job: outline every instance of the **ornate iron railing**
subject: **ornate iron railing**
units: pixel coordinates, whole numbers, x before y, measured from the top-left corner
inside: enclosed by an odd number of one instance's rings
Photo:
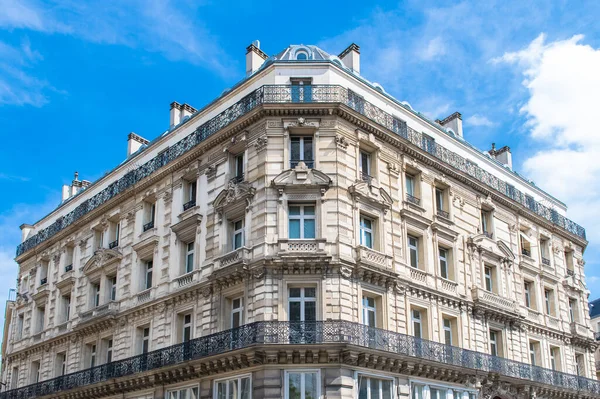
[[[256,345],[289,345],[346,344],[383,351],[400,356],[423,359],[471,370],[497,373],[501,375],[553,386],[559,389],[567,389],[600,395],[600,381],[564,373],[479,352],[472,351],[399,333],[375,328],[352,322],[336,320],[332,321],[300,322],[266,321],[252,323],[233,329],[194,339],[190,341],[62,376],[20,388],[0,393],[0,399],[22,399],[54,394],[58,392],[103,382],[189,361],[219,354]]]
[[[110,248],[108,249],[113,249],[117,247],[118,247],[119,243],[118,239],[111,242],[110,242],[108,247]]]
[[[550,259],[546,258],[542,256],[541,258],[542,264],[549,266],[551,265],[550,263]]]
[[[239,119],[262,104],[293,103],[342,103],[374,122],[388,129],[442,161],[517,202],[549,221],[573,234],[585,239],[585,229],[574,222],[561,215],[555,210],[537,202],[511,185],[483,169],[473,162],[436,143],[433,138],[407,127],[406,122],[365,101],[363,97],[346,88],[336,85],[305,85],[301,95],[297,86],[287,85],[266,85],[256,89],[222,112],[198,127],[196,130],[142,165],[132,170],[92,197],[78,205],[74,210],[59,218],[52,224],[26,240],[17,247],[18,256],[42,243],[90,212],[184,154],[212,135]]]
[[[521,253],[526,256],[529,257],[531,257],[531,251],[527,249],[523,248],[522,247]]]
[[[439,209],[437,211],[437,215],[446,219],[449,219],[449,212]]]
[[[419,198],[407,193],[406,196],[406,200],[411,203],[416,205],[420,205],[420,198]]]
[[[185,211],[195,206],[196,206],[196,199],[194,199],[189,201],[184,204],[183,205],[183,210]]]
[[[153,228],[154,228],[154,220],[151,221],[143,225],[143,232],[145,232]]]

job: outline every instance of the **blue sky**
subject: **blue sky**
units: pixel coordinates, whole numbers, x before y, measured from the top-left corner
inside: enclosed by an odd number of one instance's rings
[[[595,118],[600,97],[600,26],[596,22],[600,1],[552,2],[494,1],[434,2],[425,0],[401,2],[274,2],[231,2],[147,0],[89,2],[70,0],[0,0],[0,182],[4,195],[0,196],[0,302],[15,284],[16,266],[12,260],[20,237],[19,224],[34,222],[59,204],[61,186],[70,182],[76,169],[81,178],[94,181],[126,158],[126,135],[132,131],[151,140],[168,128],[170,102],[187,102],[198,109],[245,76],[245,47],[258,38],[265,53],[273,55],[290,44],[316,44],[335,55],[353,41],[361,47],[361,73],[369,80],[380,83],[391,94],[433,118],[444,117],[457,110],[463,114],[465,138],[480,148],[488,149],[492,143],[511,146],[515,168],[570,206],[568,216],[587,228],[590,244],[585,254],[591,298],[600,297],[600,182],[600,136]]]

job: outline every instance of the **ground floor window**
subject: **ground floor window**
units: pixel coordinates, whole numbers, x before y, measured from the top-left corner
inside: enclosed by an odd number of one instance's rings
[[[285,371],[285,399],[316,399],[320,398],[320,376],[318,371],[314,370],[301,370],[296,371]]]
[[[215,392],[214,399],[251,399],[251,379],[249,375],[221,380],[215,381]]]
[[[446,387],[438,385],[432,385],[425,383],[412,382],[411,385],[411,399],[463,399],[467,398],[470,399],[477,399],[477,393],[473,391],[468,391],[464,389],[451,387]]]
[[[389,379],[383,379],[360,375],[358,377],[358,399],[392,399],[393,380]]]
[[[198,399],[199,397],[198,386],[181,388],[176,389],[167,391],[167,399]]]

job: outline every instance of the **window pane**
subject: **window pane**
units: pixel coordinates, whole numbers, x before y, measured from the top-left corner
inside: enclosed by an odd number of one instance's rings
[[[305,321],[316,321],[316,302],[312,301],[313,302],[306,302],[305,305]]]
[[[234,249],[237,249],[241,247],[242,245],[242,234],[240,233],[236,234],[235,233],[234,240]]]
[[[370,397],[373,398],[379,399],[379,380],[374,379],[370,379]]]
[[[367,384],[368,386],[368,378],[367,378],[360,376],[359,379],[359,395],[358,399],[368,399]]]
[[[291,138],[291,154],[290,156],[292,160],[299,160],[300,158],[300,138],[296,137],[292,137],[294,138]]]
[[[317,374],[315,373],[305,373],[305,399],[317,399],[317,385],[318,383],[317,378]]]
[[[307,287],[309,288],[305,288],[305,297],[310,298],[315,298],[316,296],[316,288],[312,287]]]
[[[238,381],[236,378],[235,380],[231,380],[229,383],[229,392],[228,399],[238,399]]]
[[[416,268],[418,265],[417,251],[414,249],[410,249],[410,263],[412,267]]]
[[[376,327],[375,314],[375,312],[371,311],[369,311],[368,314],[368,325],[371,327]]]
[[[292,215],[300,215],[300,206],[289,206],[289,214]]]
[[[246,377],[248,378],[245,378],[241,379],[241,398],[239,399],[249,399],[251,398],[250,385],[250,378]]]
[[[361,227],[369,229],[372,229],[372,221],[369,219],[363,217],[362,219],[361,217]]]
[[[304,155],[303,159],[306,160],[313,160],[313,155],[312,138],[310,137],[305,137],[304,140]]]
[[[305,206],[304,209],[304,214],[307,215],[315,215],[315,207],[313,206]]]
[[[315,220],[313,219],[308,219],[304,220],[304,237],[302,238],[310,239],[315,238]]]
[[[290,291],[290,297],[300,297],[301,295],[301,288],[290,288],[289,293]]]
[[[290,321],[300,321],[301,319],[301,303],[299,302],[291,302],[289,303],[290,315]]]
[[[289,238],[292,239],[297,239],[301,238],[301,234],[300,221],[299,219],[290,219],[289,222]]]
[[[362,245],[367,246],[365,247],[372,248],[373,246],[372,239],[372,235],[370,232],[364,231],[361,237],[363,240]]]
[[[392,399],[392,381],[388,380],[383,380],[382,383],[382,399]]]
[[[301,373],[288,373],[288,399],[301,399]]]

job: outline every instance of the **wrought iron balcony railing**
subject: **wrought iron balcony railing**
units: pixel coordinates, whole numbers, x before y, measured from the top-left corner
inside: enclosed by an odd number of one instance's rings
[[[244,181],[244,174],[243,174],[232,177],[229,181],[230,181],[230,183],[236,184]]]
[[[437,215],[444,218],[449,219],[449,212],[442,210],[438,209],[437,211]]]
[[[531,257],[531,251],[527,249],[523,248],[522,247],[521,253],[526,256]]]
[[[153,228],[154,228],[154,220],[151,221],[143,225],[143,232],[147,231]]]
[[[185,211],[195,206],[196,206],[196,199],[193,199],[183,204],[183,210]]]
[[[328,321],[304,322],[264,321],[249,324],[233,329],[194,339],[187,342],[98,366],[34,384],[0,393],[0,399],[16,399],[33,398],[133,375],[235,350],[258,345],[291,345],[345,344],[387,352],[394,355],[422,359],[472,370],[473,373],[480,371],[500,374],[507,377],[530,381],[540,384],[551,385],[558,388],[600,394],[600,381],[536,366],[440,343],[346,321]]]
[[[550,265],[550,259],[546,258],[542,256],[541,259],[543,265],[551,266]]]
[[[484,230],[483,235],[490,239],[493,239],[493,233],[491,232],[485,231]]]
[[[408,202],[417,205],[417,206],[420,205],[420,198],[419,198],[407,193],[406,196],[407,203]]]
[[[118,247],[119,243],[118,239],[116,240],[115,240],[109,243],[108,247],[110,248],[108,249],[112,249]]]
[[[361,172],[361,180],[368,183],[370,185],[372,181],[373,177],[367,173],[365,172]]]
[[[409,128],[405,122],[375,106],[349,89],[336,85],[311,85],[304,87],[302,95],[290,85],[266,85],[258,88],[198,127],[190,134],[153,158],[114,181],[94,196],[82,202],[72,211],[60,217],[56,221],[23,242],[17,248],[17,257],[44,242],[88,213],[92,211],[194,148],[203,141],[263,104],[292,103],[338,103],[350,108],[372,122],[389,130],[447,164],[515,201],[559,227],[585,240],[585,229],[572,221],[561,215],[554,209],[535,201],[512,185],[488,172],[475,163],[433,141],[425,135]]]
[[[70,264],[66,266],[65,267],[65,273],[70,271],[73,270],[73,266],[74,265]]]

